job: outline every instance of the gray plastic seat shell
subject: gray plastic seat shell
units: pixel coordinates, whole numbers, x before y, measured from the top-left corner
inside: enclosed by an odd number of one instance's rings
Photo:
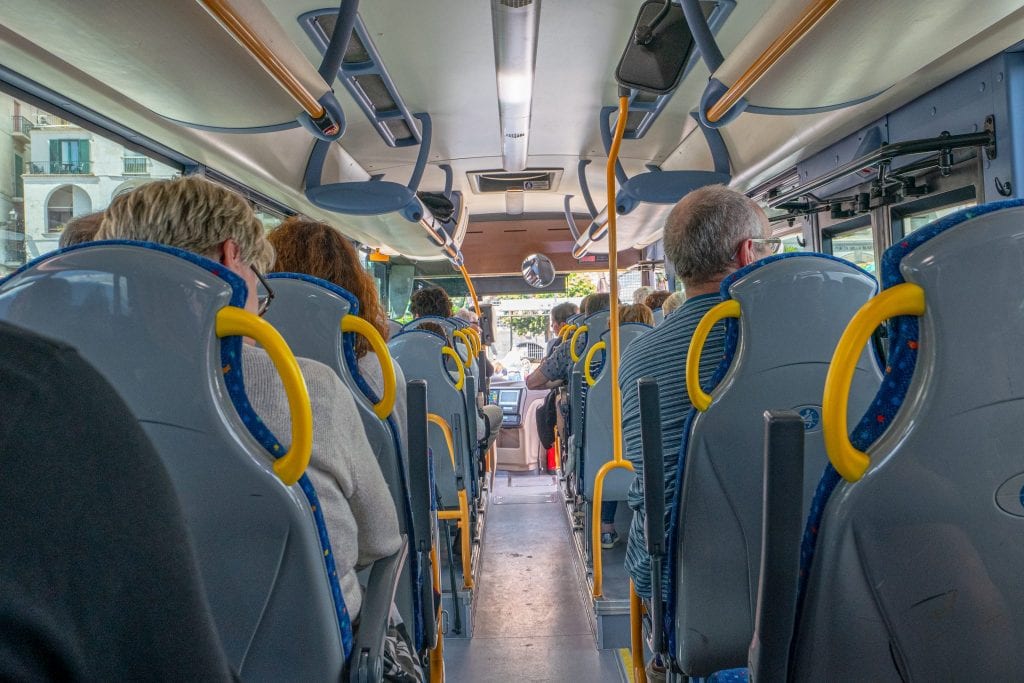
[[[712,394],[714,402],[706,412],[697,414],[690,429],[679,501],[676,554],[670,561],[676,562],[676,659],[689,676],[705,676],[719,670],[745,666],[753,630],[759,572],[763,482],[763,412],[768,409],[806,411],[803,507],[806,512],[826,461],[819,419],[825,378],[834,348],[850,319],[877,289],[874,280],[859,270],[838,261],[821,257],[803,256],[771,262],[738,279],[729,289],[742,308],[738,344],[728,371]],[[881,382],[881,373],[866,347],[857,365],[850,401],[851,420],[861,415]]]
[[[402,482],[408,480],[408,467],[396,448],[395,435],[387,423],[379,419],[373,411],[373,405],[357,384],[344,357],[340,320],[351,311],[350,304],[345,298],[325,288],[304,280],[274,277],[271,281],[276,298],[263,317],[280,332],[296,356],[316,360],[333,369],[352,394],[371,448],[384,476],[399,514],[400,532],[411,536],[412,532],[408,527],[408,498]],[[412,563],[407,561],[403,566],[395,601],[406,624],[415,624],[413,601],[414,582],[411,575]],[[397,391],[405,392],[405,387],[396,387]]]
[[[1024,361],[1019,340],[1024,338],[1024,297],[1020,284],[1024,247],[1024,208],[1012,208],[965,221],[917,247],[900,261],[904,279],[925,289],[926,312],[919,320],[918,360],[903,404],[884,434],[866,451],[872,460],[862,480],[852,484],[840,482],[826,505],[793,652],[791,671],[795,680],[1019,680],[1024,669],[1024,506],[1024,418]]]
[[[201,267],[172,254],[129,245],[99,245],[58,254],[0,284],[0,316],[10,322],[73,345],[122,395],[155,447],[175,484],[194,545],[204,587],[228,660],[244,680],[339,680],[344,663],[340,633],[316,529],[306,498],[298,486],[287,487],[272,473],[272,458],[243,425],[222,380],[221,342],[214,333],[215,314],[231,301],[230,283]],[[38,285],[48,280],[68,282],[72,293],[86,285],[105,295],[105,305],[85,307],[75,299],[50,297],[53,288]]]

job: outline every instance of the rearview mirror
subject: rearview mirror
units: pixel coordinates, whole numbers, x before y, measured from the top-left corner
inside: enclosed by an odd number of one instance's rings
[[[656,94],[664,94],[673,91],[678,84],[693,48],[693,38],[680,5],[664,0],[648,0],[641,7],[637,20],[618,65],[615,75],[617,82],[622,86]]]
[[[531,254],[524,259],[522,263],[522,272],[524,279],[531,287],[538,288],[544,288],[551,285],[555,278],[555,268],[550,258],[543,254]]]

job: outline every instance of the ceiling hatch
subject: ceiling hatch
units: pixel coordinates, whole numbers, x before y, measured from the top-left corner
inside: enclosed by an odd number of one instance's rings
[[[520,172],[508,172],[500,170],[467,172],[472,188],[475,193],[502,193],[510,191],[517,192],[552,192],[557,190],[563,173],[562,169],[530,169]]]

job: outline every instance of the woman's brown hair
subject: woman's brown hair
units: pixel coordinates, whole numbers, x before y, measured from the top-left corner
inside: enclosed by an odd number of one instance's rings
[[[388,340],[389,332],[386,316],[379,302],[377,289],[373,277],[361,267],[355,247],[339,232],[326,224],[299,217],[290,217],[269,233],[268,238],[275,250],[277,258],[272,272],[295,272],[314,276],[332,283],[352,293],[359,302],[359,316],[374,326],[384,339]],[[357,335],[355,345],[356,356],[360,358],[372,350],[367,340]]]

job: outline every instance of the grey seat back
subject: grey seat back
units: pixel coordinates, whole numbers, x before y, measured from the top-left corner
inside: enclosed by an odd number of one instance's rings
[[[596,378],[595,384],[589,387],[584,408],[585,413],[583,446],[578,470],[581,478],[581,491],[586,499],[591,500],[597,473],[601,466],[613,459],[612,411],[611,406],[612,397],[610,364],[607,360],[607,348],[610,344],[610,331],[606,331],[599,340],[605,342],[604,361],[598,364],[597,358],[602,352],[596,352],[592,366],[599,365],[600,370],[591,369],[591,375]],[[624,500],[634,476],[632,472],[624,469],[615,469],[605,477],[602,494],[603,500]],[[651,330],[650,326],[640,323],[622,323],[620,327],[620,348],[623,352],[633,341]]]
[[[831,469],[823,479],[815,509],[824,515],[809,518],[803,555],[812,559],[790,666],[797,680],[849,679],[853,670],[864,680],[1019,680],[1024,669],[1024,380],[1024,323],[1020,265],[1024,259],[1024,200],[1012,200],[965,210],[922,228],[888,250],[881,261],[885,289],[907,282],[924,289],[924,316],[898,317],[890,324],[890,372],[860,424],[850,420],[852,444],[871,460],[861,480],[848,484]]]
[[[465,434],[466,414],[465,397],[461,390],[457,389],[445,364],[442,349],[446,346],[445,341],[435,334],[424,330],[411,329],[400,333],[391,339],[388,345],[393,357],[402,367],[408,381],[421,380],[427,381],[427,406],[429,412],[438,415],[448,422],[452,430],[456,461],[454,469],[449,456],[449,452],[441,430],[430,427],[428,440],[433,456],[435,483],[442,507],[446,509],[458,508],[458,489],[468,486],[467,479],[472,472]]]
[[[609,313],[606,309],[582,318],[577,324],[580,328],[585,324],[587,329],[575,336],[575,347],[579,360],[572,362],[569,372],[569,419],[567,423],[570,427],[570,458],[574,460],[577,467],[583,455],[583,447],[585,436],[586,401],[589,391],[589,387],[582,376],[584,362],[589,349],[600,341],[602,334],[608,330],[608,319]],[[575,383],[572,378],[577,371],[582,374]],[[573,343],[573,334],[565,343]]]
[[[401,533],[408,535],[410,546],[416,547],[416,537],[410,500],[408,466],[402,447],[399,428],[392,417],[382,421],[374,411],[374,405],[369,397],[373,392],[359,372],[352,335],[341,333],[340,322],[345,315],[358,313],[358,301],[351,293],[328,282],[307,275],[292,273],[276,273],[268,276],[276,298],[263,317],[280,332],[296,355],[321,362],[334,370],[351,392],[370,445],[387,483],[398,512]],[[419,591],[416,580],[416,554],[412,553],[403,568],[396,598],[400,613],[407,624],[415,624]],[[429,517],[429,509],[415,512]],[[405,387],[396,387],[397,391],[405,391]]]
[[[660,325],[664,320],[664,313],[663,308],[659,307],[652,310],[652,312],[654,319],[654,326]]]
[[[463,362],[467,379],[472,378],[474,380],[465,382],[461,390],[464,397],[466,417],[471,418],[463,420],[461,433],[467,449],[471,452],[475,451],[479,438],[476,419],[476,393],[479,386],[479,367],[478,360],[459,335],[453,334],[457,330],[461,330],[468,326],[467,322],[460,319],[435,316],[423,316],[408,323],[403,327],[403,331],[418,329],[423,323],[428,322],[440,325],[445,331],[449,339],[449,343]],[[473,500],[478,496],[477,481],[479,475],[476,459],[472,457],[467,475],[469,482],[469,495]]]
[[[713,382],[712,402],[705,412],[694,412],[682,439],[677,499],[670,518],[671,560],[675,562],[674,585],[668,587],[669,614],[675,613],[674,649],[678,664],[689,676],[704,676],[723,669],[745,666],[752,634],[760,565],[763,482],[763,412],[768,409],[792,409],[805,417],[805,487],[800,493],[808,510],[818,475],[826,461],[821,430],[821,404],[825,379],[834,348],[851,317],[877,289],[873,278],[852,264],[819,254],[785,254],[762,260],[727,277],[721,285],[722,299],[733,299],[740,304],[741,316],[728,324],[725,356]],[[860,415],[879,386],[882,374],[866,346],[859,360],[850,403],[851,415]],[[700,351],[691,345],[690,354]]]
[[[245,680],[339,680],[352,635],[315,493],[305,476],[296,486],[285,486],[274,473],[269,448],[284,451],[248,405],[241,374],[241,338],[217,338],[214,326],[219,309],[245,304],[245,282],[216,263],[179,250],[138,243],[98,243],[60,251],[32,263],[0,283],[0,318],[72,345],[112,384],[125,400],[157,450],[175,485],[194,544],[205,591],[229,662]],[[343,644],[342,629],[348,627],[348,643]]]

